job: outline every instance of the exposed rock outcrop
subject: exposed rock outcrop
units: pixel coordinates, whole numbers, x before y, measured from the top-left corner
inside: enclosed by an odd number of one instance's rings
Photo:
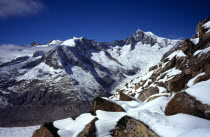
[[[178,92],[182,90],[185,86],[186,84],[192,77],[189,73],[188,75],[183,73],[179,75],[177,75],[172,79],[169,81],[168,82],[168,90],[171,92]]]
[[[119,97],[120,95],[119,100],[124,101],[130,101],[134,100],[134,99],[127,95],[122,92],[119,92]]]
[[[38,130],[35,131],[32,137],[59,137],[58,132],[57,134],[58,129],[54,127],[52,122],[48,122],[50,123],[43,123]]]
[[[95,123],[98,119],[99,118],[95,118],[88,124],[87,124],[83,130],[77,137],[96,137],[96,128]]]
[[[151,130],[148,126],[141,122],[135,119],[128,116],[125,116],[123,117],[118,121],[114,131],[112,131],[111,135],[114,137],[159,137],[158,135]]]
[[[183,45],[179,48],[183,51],[183,53],[187,55],[190,51],[191,53],[192,48],[196,46],[195,45],[190,39],[186,39],[182,44]]]
[[[181,93],[177,93],[168,103],[165,109],[165,114],[168,115],[173,115],[179,113],[183,113],[196,116],[203,118],[208,119],[210,120],[209,114],[210,112],[210,106],[206,105],[207,104],[202,104],[200,101],[196,100],[196,99],[185,92],[179,92]]]
[[[139,100],[144,101],[149,97],[152,95],[159,93],[159,89],[156,87],[151,87],[147,89],[142,91],[138,97]]]
[[[125,110],[120,106],[105,99],[98,97],[94,100],[94,102],[91,109],[91,113],[94,114],[95,114],[95,111],[98,110],[108,111],[115,112],[125,112]]]
[[[199,23],[196,28],[196,32],[198,35],[199,39],[201,39],[202,40],[205,34],[208,30],[209,29],[206,29],[202,26],[209,21],[210,21],[210,18],[206,18],[206,19],[200,22]]]

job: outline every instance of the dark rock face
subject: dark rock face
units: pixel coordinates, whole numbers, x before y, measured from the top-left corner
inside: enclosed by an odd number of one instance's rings
[[[83,130],[77,137],[96,137],[96,128],[95,123],[98,119],[99,118],[94,118],[91,122],[87,124]]]
[[[155,94],[159,93],[159,89],[156,87],[151,87],[147,89],[143,91],[142,91],[138,98],[139,100],[144,101],[150,96]]]
[[[199,38],[202,39],[203,39],[204,36],[207,30],[208,29],[204,29],[203,26],[204,24],[210,20],[210,18],[206,18],[206,19],[200,22],[199,23],[196,28],[196,33],[199,34]]]
[[[138,42],[142,42],[144,44],[150,44],[152,46],[156,44],[157,42],[158,41],[150,36],[146,35],[145,34],[145,33],[140,30],[139,30],[134,34],[125,39],[125,44],[127,45],[131,44],[131,48],[134,49],[134,44],[135,46]]]
[[[14,59],[11,61],[1,64],[0,63],[0,68],[3,67],[4,67],[17,64],[21,63],[27,60],[28,58],[29,60],[29,56],[21,56],[23,57],[18,57],[15,59]]]
[[[158,65],[156,65],[151,67],[150,67],[149,71],[150,71],[154,70],[158,68]]]
[[[171,48],[168,52],[165,53],[161,59],[161,62],[163,62],[166,58],[167,57],[172,53],[178,49],[179,49],[180,45],[181,47],[182,42],[180,41],[181,42],[177,42],[175,46]]]
[[[168,103],[165,109],[165,114],[168,115],[173,115],[179,113],[183,113],[196,116],[203,118],[208,119],[210,120],[209,113],[208,113],[210,110],[210,106],[206,105],[207,104],[202,104],[201,102],[196,100],[195,98],[184,92],[179,92],[181,93],[177,93]]]
[[[36,42],[32,42],[30,45],[31,47],[35,47],[39,45],[40,44]]]
[[[110,111],[115,112],[125,112],[125,110],[120,106],[116,104],[106,100],[102,98],[97,97],[94,101],[94,102],[91,109],[91,113],[94,114],[95,114],[96,110]]]
[[[119,92],[120,97],[119,100],[124,101],[130,101],[135,100],[122,92]]]
[[[180,74],[182,75],[178,75],[173,78],[173,79],[168,82],[168,90],[171,92],[178,92],[182,90],[185,86],[186,84],[192,77],[189,73],[189,75],[185,74]]]
[[[41,123],[44,121],[48,122],[53,121],[56,119],[61,118],[61,119],[66,118],[72,116],[76,116],[82,113],[84,113],[90,111],[90,102],[84,102],[72,103],[67,101],[67,102],[56,105],[56,104],[40,106],[39,107],[36,105],[30,106],[14,107],[10,107],[3,109],[0,110],[1,112],[0,117],[2,118],[0,126],[3,127],[5,127],[9,125],[12,126],[23,126],[34,125],[38,123],[40,124]]]
[[[166,64],[164,68],[163,67],[161,71],[164,72],[174,67],[175,67],[176,63],[176,57],[173,58]]]
[[[50,123],[43,123],[39,129],[35,131],[32,137],[59,137],[58,132],[57,134],[58,129],[54,127],[52,122],[48,122]]]
[[[196,46],[195,45],[190,39],[186,39],[182,44],[183,45],[179,48],[184,52],[182,53],[189,54],[187,53],[191,52],[192,48]]]
[[[210,76],[206,74],[205,75],[197,77],[194,82],[193,84],[199,83],[200,82],[205,81],[209,79],[210,79]]]
[[[40,50],[41,51],[35,51],[33,55],[33,57],[37,57],[42,56],[46,53],[45,52]]]
[[[115,126],[115,130],[112,131],[111,135],[114,137],[160,137],[150,129],[149,128],[148,126],[141,122],[135,119],[128,116],[125,116],[123,117],[118,121],[116,127]]]

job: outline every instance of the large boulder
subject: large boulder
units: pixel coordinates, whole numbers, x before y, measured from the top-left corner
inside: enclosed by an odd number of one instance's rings
[[[134,100],[134,99],[127,95],[122,92],[119,92],[119,97],[120,95],[119,100],[124,101],[130,101]]]
[[[52,122],[47,122],[49,123],[43,123],[40,127],[40,128],[36,130],[32,136],[33,137],[59,137],[58,132],[57,134],[58,129],[55,127],[54,126]]]
[[[155,65],[151,67],[150,66],[149,71],[150,71],[154,70],[158,68],[158,65]]]
[[[205,29],[203,26],[204,24],[210,20],[210,18],[206,18],[206,19],[200,22],[199,23],[196,28],[196,33],[198,34],[199,38],[199,39],[203,39],[203,37],[208,29]]]
[[[182,70],[187,68],[187,59],[184,57],[180,57],[176,59],[176,66],[175,64],[176,69]]]
[[[98,119],[99,118],[95,118],[88,124],[87,124],[83,130],[77,137],[96,137],[96,128],[95,123]]]
[[[186,54],[187,55],[190,51],[191,53],[192,48],[196,45],[189,39],[187,39],[182,43],[182,47],[181,45],[180,50],[182,50],[184,54]]]
[[[139,100],[144,101],[152,95],[159,93],[159,89],[156,87],[150,87],[147,89],[142,91],[138,97]]]
[[[178,92],[182,90],[185,86],[188,81],[192,78],[192,75],[191,74],[187,74],[181,73],[183,74],[177,75],[175,77],[168,81],[168,90],[171,92]]]
[[[209,78],[210,80],[210,75],[206,74],[201,76],[200,76],[195,79],[193,84],[199,83],[199,82],[208,80]]]
[[[185,92],[179,92],[170,100],[166,106],[165,111],[165,115],[173,115],[179,113],[183,113],[196,116],[203,118],[208,119],[210,120],[210,106],[206,105],[207,104],[202,104],[200,101],[196,100],[196,99]]]
[[[94,102],[91,109],[91,113],[95,115],[96,110],[110,111],[113,112],[125,112],[125,110],[120,106],[105,99],[98,97],[94,100]]]
[[[174,57],[170,60],[168,62],[162,69],[161,72],[164,72],[170,69],[175,67],[176,63],[176,56]]]
[[[204,70],[206,75],[209,76],[210,76],[210,65],[209,64],[205,66]]]
[[[114,137],[159,137],[158,135],[151,130],[148,126],[141,122],[135,119],[128,116],[125,116],[123,117],[118,121],[116,127],[115,126],[115,130],[112,131],[111,135]]]

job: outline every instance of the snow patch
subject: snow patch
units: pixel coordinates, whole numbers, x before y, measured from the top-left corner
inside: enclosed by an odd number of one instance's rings
[[[210,86],[210,80],[206,80],[208,81],[203,81],[196,84],[185,90],[189,95],[193,96],[198,100],[202,102],[204,104],[206,104],[210,106],[210,99],[209,101],[210,94],[210,90],[209,92]]]
[[[58,45],[62,43],[62,41],[58,40],[53,40],[47,45]]]
[[[75,47],[76,45],[75,41],[81,39],[81,38],[72,37],[74,38],[70,39],[63,41],[64,42],[60,44],[63,45],[71,47]]]
[[[166,71],[168,77],[169,77],[180,74],[182,71],[175,68],[173,68],[171,69]]]
[[[200,54],[199,56],[202,56],[200,55],[205,54],[209,52],[210,51],[210,47],[208,47],[202,50],[197,50],[194,54],[194,56]]]
[[[194,83],[195,79],[196,79],[201,76],[205,75],[205,73],[201,73],[199,74],[190,80],[188,81],[187,86],[190,87],[194,85]]]
[[[180,50],[178,50],[174,52],[167,57],[170,61],[174,56],[179,57],[185,57],[186,55]]]
[[[68,118],[66,119],[60,120],[53,122],[53,124],[55,127],[59,129],[58,132],[59,136],[62,137],[77,137],[80,132],[85,128],[85,126],[95,118],[96,117],[90,114],[91,113],[86,113],[84,114],[83,114],[79,116],[74,120],[72,118]]]
[[[208,21],[208,22],[203,25],[203,26],[205,29],[209,29],[210,27],[210,21]]]
[[[190,39],[195,45],[199,42],[199,38],[193,38],[195,39]]]
[[[28,127],[13,127],[1,128],[0,126],[0,136],[3,137],[31,137],[33,134],[35,130],[39,129],[40,126],[30,126]]]
[[[28,72],[21,76],[17,77],[17,79],[18,81],[23,80],[38,79],[49,79],[51,77],[57,77],[55,76],[60,75],[58,74],[63,72],[63,70],[61,69],[54,69],[54,68],[49,66],[43,62],[41,63],[35,67],[29,70]]]
[[[96,112],[96,115],[99,120],[97,120],[95,124],[96,126],[97,134],[96,132],[97,136],[98,137],[111,137],[110,132],[110,131],[114,129],[117,124],[117,123],[121,117],[125,116],[127,114],[124,112],[109,112],[98,110]]]

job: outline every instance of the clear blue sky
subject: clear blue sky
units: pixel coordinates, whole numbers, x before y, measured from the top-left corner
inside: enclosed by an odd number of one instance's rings
[[[119,39],[123,39],[132,34],[138,29],[145,31],[150,31],[159,36],[170,38],[183,38],[190,37],[195,34],[195,28],[198,22],[210,16],[210,0],[204,0],[195,1],[191,0],[148,0],[142,1],[144,0],[0,0],[0,44],[11,44],[26,45],[34,41],[45,44],[52,39],[58,39],[63,40],[73,37],[71,36],[81,37],[85,37],[89,39],[94,39],[98,41],[111,41]]]

